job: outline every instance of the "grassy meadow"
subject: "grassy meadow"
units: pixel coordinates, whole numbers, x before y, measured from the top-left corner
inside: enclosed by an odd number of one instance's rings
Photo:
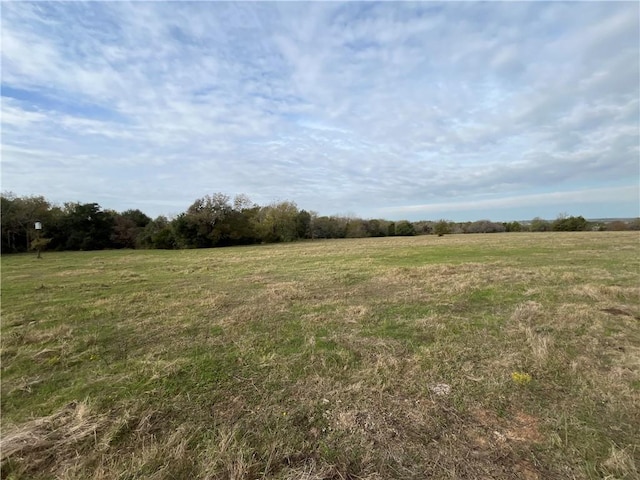
[[[2,478],[11,479],[468,479],[639,479],[640,472],[640,235],[637,231],[432,236],[320,241],[207,250],[66,252],[1,257]]]

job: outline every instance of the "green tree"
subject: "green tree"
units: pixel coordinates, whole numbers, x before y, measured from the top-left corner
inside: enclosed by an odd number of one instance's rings
[[[412,236],[416,234],[415,228],[413,224],[406,220],[402,220],[397,223],[395,229],[395,235],[400,236]]]
[[[320,239],[335,238],[335,225],[331,218],[327,216],[321,216],[319,217],[312,217],[311,228],[312,234],[312,238],[316,239]]]
[[[414,222],[414,227],[417,235],[431,234],[432,232],[432,226],[431,222],[425,221]]]
[[[533,232],[543,232],[551,230],[551,226],[549,222],[540,218],[541,217],[535,217],[531,222],[530,226],[530,230]]]
[[[187,213],[180,213],[172,222],[172,228],[177,247],[180,248],[209,248],[214,246],[212,238],[213,228],[214,225],[208,222],[203,217]]]
[[[568,217],[564,215],[560,215],[552,224],[552,231],[582,231],[587,230],[588,226],[588,222],[581,216],[576,217],[572,216]]]
[[[262,208],[257,217],[257,231],[261,240],[268,243],[277,242],[289,242],[298,239],[298,216],[299,212],[295,203],[287,201],[284,201]]]
[[[433,227],[433,233],[439,236],[442,236],[446,234],[450,234],[452,232],[452,228],[450,222],[446,220],[442,219],[438,221],[437,221]]]
[[[465,228],[465,233],[491,233],[504,232],[506,229],[504,225],[492,222],[488,220],[480,220],[467,224]]]
[[[334,216],[322,216],[320,217],[312,217],[311,228],[312,234],[312,238],[345,238],[347,234],[347,226],[349,222],[349,218]]]
[[[51,239],[50,238],[46,238],[38,237],[31,242],[31,249],[34,250],[38,252],[38,258],[41,258],[41,251],[45,250],[51,241]]]
[[[298,214],[296,220],[296,229],[297,237],[301,239],[311,238],[311,223],[312,217],[310,213],[305,210],[301,210]]]
[[[395,222],[389,222],[387,226],[387,235],[390,236],[395,236],[396,234],[396,226]]]
[[[121,213],[113,212],[114,224],[111,239],[114,248],[135,248],[138,242],[138,238],[144,229],[151,221],[149,217],[139,210],[128,210]]]
[[[171,249],[177,248],[177,242],[171,222],[164,216],[160,216],[148,223],[140,234],[137,240],[137,246],[144,248]]]
[[[521,232],[522,230],[522,226],[519,222],[515,221],[511,222],[504,222],[503,225],[505,227],[505,231],[508,232]]]
[[[176,242],[180,248],[205,248],[230,244],[230,229],[227,220],[233,209],[229,202],[230,198],[222,193],[215,193],[195,200],[185,213],[178,215],[172,223]]]
[[[57,239],[64,241],[64,249],[69,250],[97,250],[107,248],[112,246],[111,237],[113,230],[114,220],[113,216],[110,212],[102,211],[98,203],[89,203],[85,204],[75,203],[66,203],[60,221],[59,230],[55,233],[64,235],[64,239]]]
[[[368,236],[367,234],[365,222],[362,220],[357,218],[353,218],[348,220],[345,226],[345,238],[363,238]]]
[[[12,193],[4,193],[0,196],[1,202],[0,204],[1,212],[0,220],[1,224],[1,247],[3,253],[22,252],[27,251],[30,247],[31,242],[34,237],[34,222],[39,221],[43,223],[45,229],[50,227],[52,216],[50,203],[42,196],[19,197]]]
[[[387,222],[383,220],[377,219],[372,219],[365,222],[365,229],[368,237],[383,237],[387,235],[388,231]]]

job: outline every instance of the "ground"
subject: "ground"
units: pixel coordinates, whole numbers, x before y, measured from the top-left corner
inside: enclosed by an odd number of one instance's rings
[[[2,478],[127,479],[141,478],[268,479],[422,478],[499,479],[638,479],[640,410],[640,236],[637,231],[433,236],[325,241],[205,250],[73,252],[2,256]]]

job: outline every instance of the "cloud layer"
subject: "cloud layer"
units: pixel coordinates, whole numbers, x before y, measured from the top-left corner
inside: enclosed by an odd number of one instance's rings
[[[558,214],[567,199],[593,198],[588,191],[608,191],[600,203],[570,201],[572,213],[588,216],[638,216],[640,85],[639,4],[627,3],[324,3],[93,2],[89,3],[8,2],[2,6],[2,188],[21,194],[38,193],[56,201],[96,201],[112,209],[140,208],[152,215],[182,211],[196,198],[212,192],[245,193],[260,204],[285,198],[323,214],[351,212],[364,217],[431,218],[526,218]],[[485,205],[483,210],[452,207]],[[541,194],[558,202],[539,202]]]

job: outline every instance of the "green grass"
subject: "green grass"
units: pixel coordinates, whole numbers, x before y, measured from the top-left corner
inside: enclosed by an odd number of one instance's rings
[[[311,479],[368,478],[638,479],[640,412],[640,236],[635,232],[586,232],[580,233],[469,235],[327,241],[207,250],[72,252],[2,257],[2,478],[129,479],[228,478]],[[513,372],[531,375],[531,381],[513,381]]]

